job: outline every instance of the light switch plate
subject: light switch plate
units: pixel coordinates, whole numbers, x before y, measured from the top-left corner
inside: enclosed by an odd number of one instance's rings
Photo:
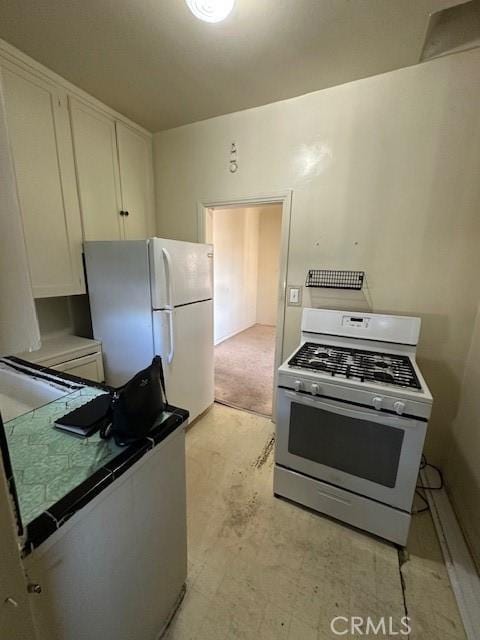
[[[300,285],[289,285],[287,288],[287,302],[288,306],[302,306],[302,291],[303,287]]]

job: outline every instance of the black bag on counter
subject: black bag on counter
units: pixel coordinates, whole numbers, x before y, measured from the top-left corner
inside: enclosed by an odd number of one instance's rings
[[[116,444],[120,446],[128,445],[135,441],[146,437],[168,404],[166,395],[164,375],[161,357],[155,356],[149,366],[135,375],[132,379],[114,393],[111,406],[111,424],[101,430],[100,434],[102,438],[106,439],[113,436]]]

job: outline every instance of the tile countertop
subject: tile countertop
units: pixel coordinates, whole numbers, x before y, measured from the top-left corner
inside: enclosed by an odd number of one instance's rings
[[[72,376],[54,372],[55,378],[61,378],[75,384],[59,398],[26,414],[16,417],[4,424],[5,432],[12,464],[22,523],[26,531],[26,553],[36,547],[77,511],[117,478],[149,450],[153,448],[188,418],[188,412],[171,406],[160,417],[148,437],[125,447],[118,447],[113,440],[102,440],[98,433],[86,438],[79,438],[53,428],[55,420],[107,391],[106,387]],[[50,373],[48,369],[33,365],[33,371],[43,376]]]

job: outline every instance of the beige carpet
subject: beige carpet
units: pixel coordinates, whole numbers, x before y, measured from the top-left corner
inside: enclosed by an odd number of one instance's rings
[[[272,403],[275,339],[275,327],[260,325],[256,325],[219,344],[215,349],[215,400],[239,408],[269,416],[272,414]]]

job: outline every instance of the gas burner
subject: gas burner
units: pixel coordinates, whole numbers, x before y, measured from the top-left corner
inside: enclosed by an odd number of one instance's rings
[[[395,379],[393,375],[387,372],[383,371],[374,371],[373,374],[375,380],[381,382],[392,384],[395,384]]]
[[[313,358],[309,360],[309,364],[314,368],[316,369],[325,371],[328,370],[328,363],[324,360],[319,360],[315,358]]]
[[[408,356],[376,352],[336,346],[334,347],[307,342],[306,341],[288,363],[290,367],[300,368],[323,372],[335,377],[357,380],[361,382],[372,382],[416,389],[421,389],[417,376]]]

